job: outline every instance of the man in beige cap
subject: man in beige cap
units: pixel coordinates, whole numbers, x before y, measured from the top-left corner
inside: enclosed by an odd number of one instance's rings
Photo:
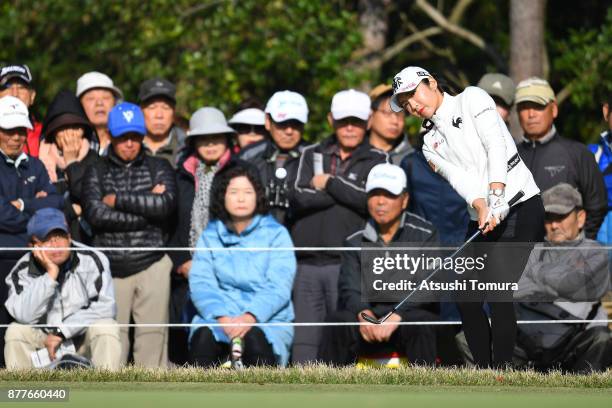
[[[586,217],[585,233],[588,238],[594,239],[606,214],[608,205],[606,189],[602,175],[592,154],[584,144],[559,136],[553,121],[559,115],[554,92],[546,80],[534,77],[520,82],[517,86],[515,97],[520,124],[524,132],[523,141],[517,146],[519,155],[531,171],[538,186],[542,191],[564,182],[576,187],[582,196]]]
[[[380,84],[372,89],[369,94],[372,112],[368,122],[369,140],[370,145],[389,154],[389,161],[394,164],[399,165],[406,156],[414,151],[404,131],[405,122],[405,116],[404,112],[395,112],[391,110],[389,103],[390,99],[393,94],[393,89],[391,85],[385,84]]]
[[[514,81],[506,75],[499,73],[486,73],[480,80],[477,85],[480,88],[484,90],[492,97],[495,102],[497,111],[507,125],[510,111],[514,101],[515,87]]]
[[[76,95],[80,100],[82,105],[89,120],[95,128],[99,144],[94,143],[91,147],[97,149],[98,153],[105,154],[110,143],[111,137],[108,127],[108,116],[110,111],[117,102],[123,99],[123,95],[120,89],[115,86],[112,79],[108,76],[99,72],[94,71],[83,74],[77,81]]]

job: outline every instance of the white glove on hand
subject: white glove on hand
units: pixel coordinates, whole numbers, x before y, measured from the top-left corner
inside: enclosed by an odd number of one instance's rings
[[[498,223],[504,220],[508,216],[510,208],[504,196],[498,196],[493,194],[489,194],[488,199],[488,204],[490,211],[490,216],[496,218],[497,222]]]

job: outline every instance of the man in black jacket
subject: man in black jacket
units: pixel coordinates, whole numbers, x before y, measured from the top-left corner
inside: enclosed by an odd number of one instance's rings
[[[345,238],[363,227],[367,214],[367,195],[365,191],[365,181],[370,170],[375,165],[386,161],[386,154],[363,143],[370,111],[370,99],[366,94],[353,90],[345,90],[334,95],[328,120],[335,131],[334,135],[320,143],[305,148],[301,156],[291,201],[291,206],[294,216],[291,231],[295,247],[340,247]],[[335,310],[337,302],[337,282],[340,266],[340,253],[332,251],[310,251],[298,251],[298,269],[294,284],[293,298],[297,322],[321,322],[327,315]],[[321,333],[320,327],[296,327],[292,358],[294,363],[304,363],[316,360]]]
[[[319,355],[322,361],[339,365],[353,364],[359,357],[387,354],[397,352],[406,357],[411,363],[434,364],[436,355],[436,341],[434,326],[396,325],[402,321],[427,321],[438,320],[432,304],[412,303],[392,314],[387,321],[392,324],[382,325],[369,324],[358,326],[329,326],[325,328]],[[438,245],[438,234],[432,224],[406,210],[409,198],[406,189],[406,176],[400,167],[386,163],[375,166],[368,176],[366,186],[368,211],[370,218],[364,229],[353,234],[346,239],[345,246],[353,247],[374,246],[386,247],[396,244],[407,246],[423,245],[427,246]],[[362,253],[347,250],[342,255],[342,263],[338,285],[339,296],[338,311],[326,317],[328,322],[366,322],[361,316],[362,312],[376,318],[386,315],[396,304],[385,302],[366,302],[362,293]]]
[[[522,141],[517,147],[519,154],[532,173],[536,183],[542,192],[562,182],[568,183],[577,188],[582,197],[587,216],[585,228],[586,237],[594,240],[607,211],[607,193],[603,178],[592,153],[583,144],[560,136],[553,123],[558,113],[554,92],[546,80],[534,77],[518,83],[515,100],[521,126],[525,134]]]
[[[288,226],[290,221],[289,206],[289,198],[292,186],[295,179],[300,155],[306,144],[302,139],[303,130],[308,118],[308,106],[303,96],[298,93],[286,90],[277,92],[269,100],[265,109],[266,116],[265,121],[266,130],[270,133],[270,138],[249,146],[240,153],[240,158],[251,163],[256,166],[266,188],[266,196],[272,214],[283,225]]]
[[[112,136],[110,153],[97,165],[89,169],[84,179],[84,214],[93,229],[95,247],[133,247],[162,248],[168,243],[168,221],[176,207],[176,185],[174,172],[167,160],[146,156],[142,148],[142,143],[145,132],[144,116],[139,107],[130,103],[123,103],[114,107],[109,114],[109,129]],[[172,261],[161,251],[124,250],[108,252],[114,282],[117,308],[117,322],[127,324],[132,316],[136,323],[167,323]],[[133,355],[135,364],[151,367],[165,367],[167,363],[167,328],[149,327],[137,327],[134,333]],[[128,329],[124,327],[121,332],[123,362],[127,360],[129,350]]]

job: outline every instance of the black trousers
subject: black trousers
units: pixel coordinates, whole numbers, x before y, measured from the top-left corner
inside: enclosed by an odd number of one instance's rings
[[[513,302],[488,302],[491,312],[491,325],[484,310],[482,300],[474,302],[458,302],[457,305],[461,316],[464,333],[476,365],[483,368],[491,367],[502,368],[509,366],[512,362],[513,352],[516,341],[517,325]],[[506,220],[485,236],[481,235],[473,242],[522,243],[530,244],[532,250],[534,243],[543,241],[545,233],[544,226],[544,209],[541,197],[537,195],[514,207]],[[512,268],[518,269],[511,274],[520,275],[526,265],[530,252],[529,244],[521,251],[512,251]],[[504,248],[501,246],[496,249],[497,253],[488,258],[504,262]],[[477,222],[472,221],[468,229],[468,238],[479,228]],[[487,268],[496,266],[487,264]]]
[[[197,330],[193,335],[191,340],[189,354],[189,360],[192,365],[203,367],[213,367],[224,363],[229,357],[231,349],[231,345],[227,343],[217,342],[211,330],[205,326]],[[262,330],[257,327],[253,327],[247,333],[243,339],[242,363],[246,366],[272,366],[277,364],[277,363],[272,347],[268,342]]]
[[[359,326],[324,326],[322,340],[319,350],[319,361],[326,363],[341,366],[354,364],[360,355],[374,355],[384,352],[396,351],[405,354],[409,361],[414,364],[434,365],[436,357],[436,330],[434,326],[417,326],[406,325],[398,327],[392,335],[389,341],[385,343],[368,343],[362,337],[359,331]],[[403,321],[437,321],[439,316],[426,310],[415,308],[399,311]],[[341,310],[333,313],[326,318],[326,322],[358,322],[357,315],[349,311]]]

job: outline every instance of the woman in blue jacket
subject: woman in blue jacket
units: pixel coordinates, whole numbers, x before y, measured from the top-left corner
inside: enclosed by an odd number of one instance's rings
[[[291,291],[296,268],[295,256],[293,250],[267,251],[228,251],[222,249],[235,248],[292,248],[293,244],[287,230],[267,213],[264,188],[258,176],[248,165],[236,164],[228,166],[218,173],[213,182],[210,207],[211,220],[199,239],[197,247],[211,250],[198,250],[194,256],[189,278],[190,294],[198,313],[193,320],[194,324],[220,323],[225,324],[279,323],[292,322],[294,315],[291,300]],[[242,359],[244,365],[286,365],[294,332],[291,326],[226,326],[221,327],[193,327],[190,334],[190,360],[192,364],[207,367],[223,363],[229,355],[231,339],[241,337],[243,346]]]

